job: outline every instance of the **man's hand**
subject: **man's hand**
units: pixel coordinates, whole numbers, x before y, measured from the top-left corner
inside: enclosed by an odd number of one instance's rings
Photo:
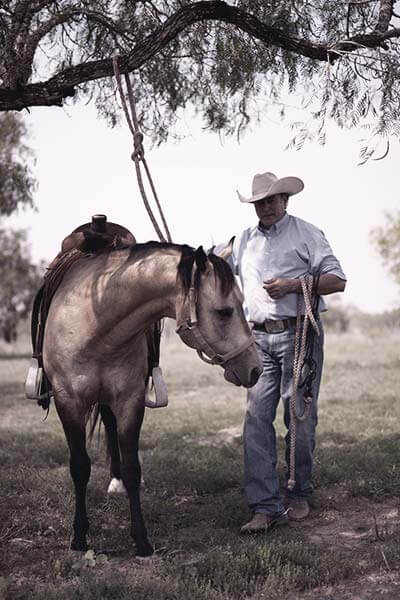
[[[264,281],[263,286],[264,288],[271,298],[275,300],[284,297],[286,294],[300,291],[299,290],[300,282],[298,279],[286,278],[275,278],[270,280]]]

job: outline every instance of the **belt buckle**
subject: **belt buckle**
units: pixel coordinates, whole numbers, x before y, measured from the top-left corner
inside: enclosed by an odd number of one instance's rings
[[[264,321],[264,327],[267,333],[271,333],[272,334],[277,333],[281,333],[285,331],[285,324],[283,320],[268,320],[268,319]]]

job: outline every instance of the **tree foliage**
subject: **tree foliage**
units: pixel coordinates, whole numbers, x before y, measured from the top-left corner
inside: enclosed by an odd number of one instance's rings
[[[22,230],[16,231],[9,229],[0,229],[0,275],[1,279],[0,296],[0,336],[7,342],[15,341],[17,337],[17,326],[20,320],[27,317],[30,313],[34,295],[41,283],[41,278],[38,266],[32,263],[29,248],[26,237],[26,232]]]
[[[135,94],[139,101],[141,121],[160,141],[166,139],[181,109],[190,104],[203,116],[206,128],[230,133],[239,132],[255,117],[289,95],[301,96],[310,113],[310,123],[298,125],[294,145],[299,148],[310,134],[323,142],[325,121],[330,117],[343,127],[363,123],[370,127],[370,133],[387,139],[400,134],[399,111],[400,86],[399,21],[394,0],[266,0],[206,1],[166,0],[0,0],[0,110],[18,110],[35,105],[61,105],[66,98],[88,96],[94,98],[101,112],[115,120],[115,86],[113,80],[112,56],[118,54],[121,73],[135,72]],[[362,159],[370,157],[375,147],[366,144]]]
[[[385,218],[385,224],[372,230],[371,234],[371,238],[386,267],[393,276],[396,282],[400,285],[400,210],[393,213],[386,213]]]
[[[20,319],[26,317],[30,310],[33,296],[40,283],[39,267],[32,264],[25,231],[15,231],[4,227],[5,218],[13,213],[21,207],[33,206],[33,195],[35,188],[35,181],[29,166],[30,150],[24,143],[26,129],[21,117],[9,113],[0,115],[0,218],[3,225],[0,230],[0,336],[8,342],[14,341],[17,334],[17,326]]]
[[[0,114],[0,216],[8,216],[14,212],[17,208],[24,206],[33,206],[33,195],[35,188],[35,181],[31,174],[30,165],[31,152],[24,142],[26,134],[26,128],[22,118],[11,113]]]

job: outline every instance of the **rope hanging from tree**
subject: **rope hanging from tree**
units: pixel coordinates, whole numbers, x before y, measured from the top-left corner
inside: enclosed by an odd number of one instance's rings
[[[310,322],[316,335],[320,336],[320,330],[315,315],[317,314],[318,302],[318,298],[317,290],[319,277],[307,276],[302,276],[300,280],[302,288],[302,294],[298,294],[297,305],[297,312],[293,374],[292,392],[289,405],[290,419],[290,451],[289,470],[288,489],[293,490],[295,486],[296,429],[297,423],[305,420],[309,415],[313,399],[312,392],[312,382],[315,376],[315,362],[313,358],[313,339],[314,333],[308,330]],[[303,399],[304,403],[304,411],[300,416],[296,410],[298,388],[305,386],[305,391]],[[301,374],[304,365],[308,365],[309,371],[304,381],[300,383]],[[312,304],[313,293],[317,302],[313,308]],[[301,327],[302,319],[302,311],[304,303],[304,313],[303,327]]]
[[[143,134],[140,130],[136,110],[136,105],[129,74],[124,75],[129,103],[129,109],[123,89],[121,76],[118,64],[118,56],[113,56],[113,69],[123,110],[130,130],[133,138],[133,145],[134,149],[130,159],[134,160],[138,184],[144,204],[154,228],[161,242],[172,242],[172,238],[161,207],[151,174],[144,155],[143,138]],[[149,364],[155,395],[155,401],[148,396],[148,386],[146,391],[145,406],[152,408],[164,407],[168,405],[168,394],[166,386],[159,363],[159,347],[162,330],[162,326],[161,321],[156,321],[152,332],[147,331],[147,341],[152,350],[152,354],[155,358],[154,364]],[[152,210],[145,191],[141,170],[140,163],[143,164],[162,222],[165,232],[165,236],[163,233]]]
[[[161,242],[172,242],[170,232],[158,198],[152,177],[144,155],[143,138],[143,134],[140,130],[136,110],[136,106],[129,74],[124,74],[129,103],[130,113],[123,89],[121,76],[118,64],[118,57],[113,56],[113,67],[119,94],[124,112],[128,125],[133,137],[133,142],[134,150],[131,157],[135,164],[136,171],[139,188],[147,211],[154,228]],[[163,224],[166,236],[163,234],[147,198],[143,182],[140,164],[142,162]]]

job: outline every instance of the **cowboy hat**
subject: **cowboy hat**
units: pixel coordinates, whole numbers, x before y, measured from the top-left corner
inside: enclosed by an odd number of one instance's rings
[[[304,187],[304,184],[302,180],[296,177],[286,177],[279,179],[272,173],[269,172],[261,174],[256,174],[253,179],[252,186],[252,195],[250,198],[246,198],[237,191],[240,201],[250,203],[278,194],[287,194],[290,196],[298,193],[302,191]]]

